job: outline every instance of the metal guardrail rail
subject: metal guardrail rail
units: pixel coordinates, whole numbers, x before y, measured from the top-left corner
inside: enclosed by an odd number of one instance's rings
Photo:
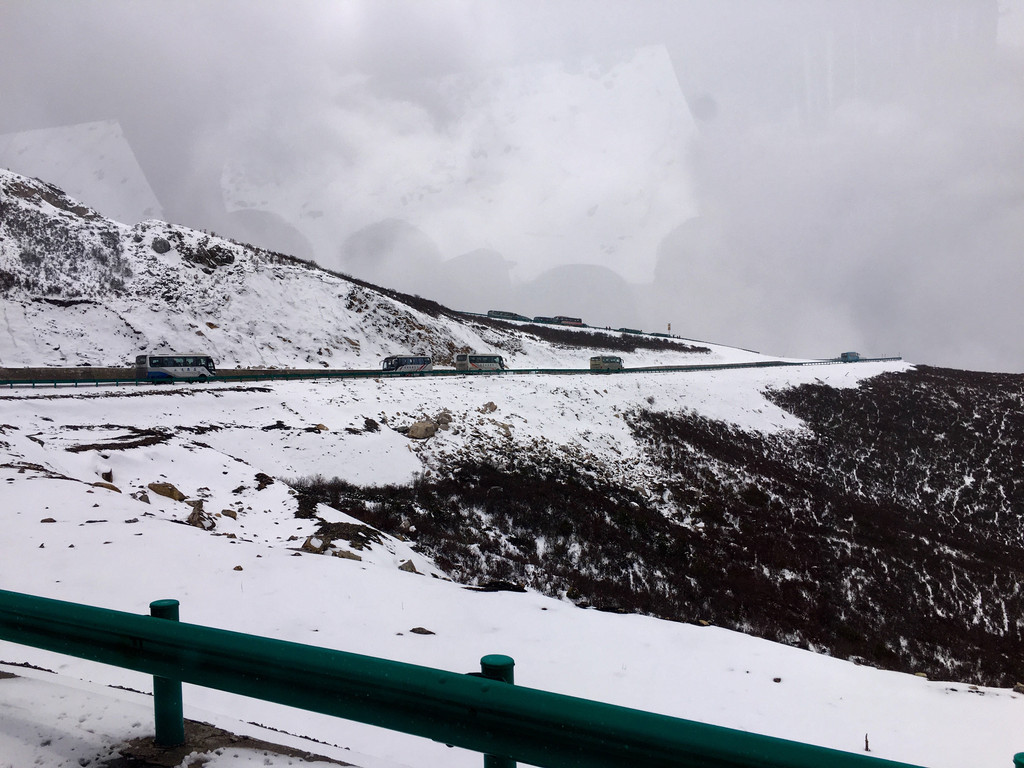
[[[672,366],[654,366],[627,368],[618,371],[556,368],[529,368],[500,371],[472,371],[438,370],[418,372],[386,372],[375,370],[274,371],[255,374],[239,373],[219,373],[211,379],[183,379],[155,381],[124,377],[67,380],[61,379],[0,379],[0,387],[26,387],[35,388],[119,386],[124,385],[149,386],[168,383],[249,383],[258,381],[375,378],[400,378],[462,376],[485,376],[539,374],[552,375],[607,375],[611,374],[688,372],[721,370],[829,365],[855,365],[860,363],[901,361],[902,357],[865,358],[851,363],[832,359],[809,361],[763,361],[744,363],[699,364]]]
[[[549,768],[607,768],[626,766],[661,768],[914,768],[918,766],[804,744],[509,684],[512,660],[501,655],[483,658],[484,675],[462,674],[236,632],[177,622],[177,600],[159,600],[151,604],[152,617],[0,590],[0,639],[157,675],[154,690],[158,743],[177,744],[174,718],[181,718],[180,681],[370,724],[485,753],[485,765],[514,765],[513,760]]]

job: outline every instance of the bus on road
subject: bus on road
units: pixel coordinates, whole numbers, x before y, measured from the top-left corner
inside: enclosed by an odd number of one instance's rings
[[[385,372],[408,372],[431,371],[433,368],[431,356],[417,355],[399,355],[395,356],[388,356],[382,362],[382,370]]]
[[[461,353],[455,355],[455,369],[458,371],[497,371],[506,370],[506,366],[501,355],[487,354],[469,354]]]
[[[202,379],[213,378],[216,374],[214,359],[207,355],[199,354],[176,354],[144,355],[136,356],[136,378],[140,380],[149,380],[156,381],[182,379]]]
[[[593,371],[621,371],[623,368],[623,361],[621,357],[615,356],[595,356],[590,358],[590,369]]]

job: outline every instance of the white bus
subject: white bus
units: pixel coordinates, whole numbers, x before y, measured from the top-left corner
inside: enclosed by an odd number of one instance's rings
[[[490,354],[467,354],[463,353],[454,355],[455,369],[458,371],[496,371],[507,370],[502,356]]]
[[[154,380],[195,379],[213,378],[216,374],[214,358],[207,355],[197,354],[178,354],[147,355],[140,355],[136,357],[136,379]]]
[[[388,356],[382,362],[382,370],[385,372],[407,372],[430,371],[433,369],[431,356],[415,355],[399,355],[397,356]]]
[[[623,370],[623,361],[621,357],[615,356],[595,356],[590,358],[590,369],[593,371],[619,371]]]

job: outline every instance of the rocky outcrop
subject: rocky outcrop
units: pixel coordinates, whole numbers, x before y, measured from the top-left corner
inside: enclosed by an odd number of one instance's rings
[[[301,547],[302,550],[316,554],[322,554],[331,548],[332,543],[330,539],[322,536],[312,535],[306,538]]]
[[[431,420],[420,420],[411,425],[406,433],[407,437],[412,439],[423,440],[433,437],[438,432],[438,424]]]
[[[209,244],[201,245],[194,250],[186,250],[181,254],[184,260],[201,268],[208,273],[219,267],[227,266],[234,263],[236,257],[227,248]]]
[[[216,526],[216,521],[213,516],[203,511],[201,500],[199,505],[194,507],[186,521],[188,525],[200,528],[204,530],[213,530]]]
[[[171,483],[167,482],[151,482],[147,487],[155,494],[177,501],[185,501],[187,497]]]

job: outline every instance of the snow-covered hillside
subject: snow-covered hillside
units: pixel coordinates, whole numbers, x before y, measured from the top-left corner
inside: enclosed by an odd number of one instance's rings
[[[862,750],[866,732],[874,754],[927,765],[1003,765],[1018,731],[991,725],[1017,714],[1018,694],[969,684],[1011,686],[1023,678],[1024,589],[1019,576],[1024,506],[1024,378],[911,366],[893,361],[799,367],[581,375],[526,373],[463,377],[336,379],[262,384],[0,391],[0,512],[6,528],[0,582],[7,589],[137,611],[161,596],[182,599],[184,620],[469,671],[483,653],[506,652],[517,658],[521,683],[846,749]],[[44,182],[0,172],[0,366],[127,365],[139,351],[212,352],[221,367],[378,368],[381,356],[407,351],[431,354],[442,367],[459,351],[499,351],[514,369],[585,368],[591,354],[622,354],[630,367],[773,360],[757,353],[682,339],[494,321],[331,273],[300,261],[166,223],[117,224]],[[480,758],[256,703],[192,689],[188,704],[208,720],[253,721],[349,747],[390,764],[470,765]],[[139,688],[137,676],[4,645],[0,660],[26,661],[98,681]],[[958,683],[936,684],[879,669],[919,672]],[[471,593],[464,585],[503,586],[526,592]]]
[[[639,403],[686,409],[768,434],[801,429],[799,421],[764,398],[764,389],[817,380],[845,388],[899,364],[866,364],[797,370],[583,377],[530,376],[431,380],[298,382],[89,392],[13,390],[0,397],[0,498],[5,532],[0,582],[7,589],[141,613],[156,598],[180,598],[183,620],[460,671],[471,671],[486,653],[507,653],[517,660],[517,683],[858,752],[868,737],[873,755],[929,766],[1003,766],[1018,747],[1021,696],[1010,691],[941,682],[871,668],[709,626],[595,611],[534,592],[472,592],[452,581],[416,547],[322,504],[310,515],[286,480],[323,473],[363,485],[422,481],[444,465],[444,455],[485,452],[495,446],[532,444],[575,457],[579,466],[604,466],[609,477],[641,490],[656,479],[622,420]],[[477,766],[481,757],[419,740],[186,685],[186,716],[239,730],[247,720],[352,750],[346,753],[323,746],[319,752],[367,766]],[[103,705],[108,716],[74,709],[74,695],[39,706],[59,718],[36,744],[31,729],[5,728],[2,737],[47,766],[77,766],[87,743],[104,755],[109,745],[146,732],[139,704]],[[33,663],[71,677],[148,691],[145,676],[8,644],[0,644],[0,661]],[[426,441],[411,439],[396,429],[443,410],[449,414],[448,428]],[[177,502],[150,489],[150,483],[172,483],[187,499]],[[107,737],[78,738],[71,713]]]
[[[437,363],[450,365],[456,351],[499,351],[513,367],[586,367],[588,355],[608,351],[621,334],[609,334],[609,348],[590,342],[585,349],[543,340],[527,328],[462,316],[433,302],[361,284],[300,261],[182,227],[151,220],[130,227],[113,221],[49,185],[0,170],[0,347],[0,366],[129,365],[140,351],[203,351],[215,355],[221,367],[284,367],[377,368],[382,357],[405,352],[433,354]],[[639,336],[641,347],[628,359],[631,365],[665,364],[757,358],[754,354]]]

